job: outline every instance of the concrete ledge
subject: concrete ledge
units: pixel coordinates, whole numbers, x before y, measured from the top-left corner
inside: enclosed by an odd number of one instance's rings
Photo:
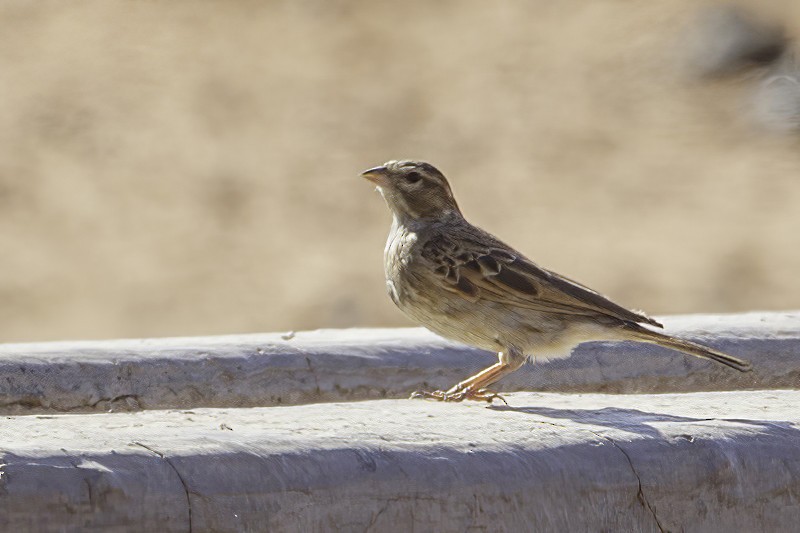
[[[448,342],[421,328],[407,329],[362,329],[301,332],[294,335],[268,334],[214,337],[0,345],[0,413],[130,410],[199,407],[245,407],[316,402],[406,397],[413,389],[446,388],[496,360],[493,354]],[[780,388],[800,388],[800,312],[663,317],[668,332],[703,342],[752,361],[756,370],[745,375],[715,364],[649,345],[629,343],[594,343],[581,346],[571,359],[528,365],[499,384],[499,390],[590,391],[625,393]]]
[[[40,416],[15,416],[0,418],[0,531],[138,530],[143,531],[498,531],[791,531],[800,523],[800,391],[741,391],[660,395],[625,395],[526,393],[510,394],[508,407],[401,400],[263,408]]]

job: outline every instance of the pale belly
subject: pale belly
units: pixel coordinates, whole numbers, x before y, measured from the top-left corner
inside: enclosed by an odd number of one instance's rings
[[[428,266],[415,263],[421,259],[415,253],[417,235],[412,232],[393,228],[386,246],[385,257],[387,292],[395,304],[413,321],[446,338],[491,351],[505,351],[512,349],[536,361],[569,357],[576,346],[584,342],[598,340],[615,340],[614,330],[587,317],[535,311],[481,298],[473,302],[430,282],[424,283],[413,273]]]
[[[416,291],[414,295],[397,291],[395,283],[389,280],[386,285],[394,287],[393,299],[400,309],[415,322],[446,338],[491,351],[499,352],[514,348],[535,362],[569,357],[576,346],[584,342],[600,340],[615,340],[613,330],[588,318],[539,312],[512,307],[504,304],[480,299],[476,302],[469,302],[450,292],[441,290],[433,294]]]

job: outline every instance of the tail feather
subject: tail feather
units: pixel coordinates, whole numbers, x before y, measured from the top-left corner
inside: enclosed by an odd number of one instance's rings
[[[634,333],[636,340],[647,342],[683,352],[696,357],[710,359],[735,369],[742,372],[747,372],[752,370],[752,364],[748,361],[734,357],[694,342],[652,331],[644,328],[638,327]]]

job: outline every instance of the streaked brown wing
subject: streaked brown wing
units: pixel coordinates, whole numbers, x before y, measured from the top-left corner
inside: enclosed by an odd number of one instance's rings
[[[558,274],[542,268],[488,235],[485,243],[472,239],[460,239],[458,244],[452,239],[440,235],[424,243],[422,256],[431,262],[435,273],[445,281],[445,287],[471,301],[484,298],[523,308],[545,312],[591,316],[599,314],[610,316],[622,320],[662,327],[660,323],[643,314],[626,309],[593,290]]]

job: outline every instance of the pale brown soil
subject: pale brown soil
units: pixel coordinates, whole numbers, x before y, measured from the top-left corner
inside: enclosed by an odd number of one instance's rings
[[[360,170],[394,158],[419,158],[435,163],[449,176],[465,214],[544,265],[599,289],[619,302],[654,314],[799,308],[800,304],[800,140],[765,133],[751,123],[748,112],[755,72],[711,83],[691,77],[683,67],[681,38],[699,3],[691,1],[430,2],[282,1],[258,2],[31,2],[19,0],[0,3],[0,341],[210,334],[331,327],[409,324],[385,295],[381,255],[390,217],[382,201],[358,175]],[[793,32],[799,9],[786,18]]]

